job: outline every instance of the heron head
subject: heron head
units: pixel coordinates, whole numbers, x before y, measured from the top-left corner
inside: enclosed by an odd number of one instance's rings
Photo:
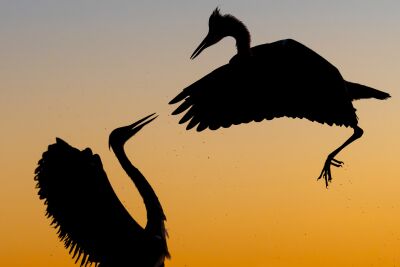
[[[226,22],[225,16],[221,15],[219,11],[219,8],[216,8],[211,15],[209,19],[209,31],[207,35],[193,53],[190,58],[193,59],[197,57],[204,49],[215,44],[225,37],[229,36],[228,29]]]
[[[154,112],[153,114],[149,115],[142,119],[129,125],[114,129],[109,136],[109,148],[113,150],[114,151],[123,147],[126,142],[127,141],[138,132],[147,124],[154,120],[157,116],[156,117]]]

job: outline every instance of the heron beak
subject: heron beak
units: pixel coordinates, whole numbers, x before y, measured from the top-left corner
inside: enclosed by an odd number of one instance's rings
[[[154,117],[155,113],[152,114],[147,116],[140,120],[133,123],[133,124],[115,129],[110,135],[109,142],[109,150],[113,149],[112,141],[113,142],[115,142],[116,135],[119,141],[120,142],[124,143],[128,140],[143,128],[144,126],[152,121],[158,117],[158,115]],[[114,138],[110,137],[114,135]]]
[[[150,115],[149,115],[142,119],[126,127],[129,128],[130,128],[128,132],[128,139],[130,138],[142,129],[145,125],[149,123],[158,117],[158,115],[154,116],[156,114],[154,113]]]
[[[191,56],[190,59],[192,59],[192,60],[198,56],[203,50],[217,42],[212,41],[214,40],[213,39],[210,34],[208,34],[196,49]]]

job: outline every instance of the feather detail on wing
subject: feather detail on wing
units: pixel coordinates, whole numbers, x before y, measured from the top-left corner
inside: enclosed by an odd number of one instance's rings
[[[227,128],[233,125],[255,121],[269,120],[285,116],[292,118],[303,118],[321,123],[334,124],[341,126],[352,126],[357,125],[357,118],[342,77],[336,68],[316,53],[303,45],[293,40],[284,40],[273,43],[252,47],[253,56],[242,58],[237,55],[231,59],[229,64],[223,65],[186,88],[172,100],[170,104],[180,103],[179,107],[171,114],[175,115],[186,112],[179,123],[188,122],[187,129],[197,127],[197,131],[201,131],[207,128],[215,130],[221,127]]]
[[[77,263],[81,259],[80,266],[93,264],[97,266],[104,261],[105,256],[118,248],[122,248],[133,251],[132,242],[132,237],[140,237],[143,231],[142,227],[135,222],[120,202],[113,190],[102,165],[100,158],[97,154],[93,155],[92,151],[88,148],[81,151],[72,147],[58,137],[56,143],[49,146],[39,162],[35,174],[39,197],[44,200],[46,207],[46,215],[52,220],[51,224],[58,230],[57,234]],[[136,243],[140,246],[140,240]]]

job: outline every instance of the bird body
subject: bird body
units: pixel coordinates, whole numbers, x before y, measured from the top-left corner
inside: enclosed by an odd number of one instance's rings
[[[118,198],[113,189],[103,168],[100,157],[88,148],[81,151],[71,146],[58,137],[56,143],[49,146],[47,151],[43,155],[35,172],[40,199],[44,199],[47,206],[46,215],[52,219],[52,223],[58,231],[58,235],[77,263],[81,259],[80,266],[94,264],[101,267],[141,266],[146,267],[163,267],[164,258],[169,256],[166,240],[166,234],[164,224],[165,216],[159,200],[150,185],[142,174],[129,161],[123,149],[124,142],[153,119],[144,121],[147,117],[134,124],[114,130],[110,137],[113,150],[124,169],[130,177],[144,200],[147,212],[147,224],[144,229],[133,219]]]
[[[329,155],[321,174],[327,182],[331,180],[330,165],[341,166],[342,162],[334,160],[334,156],[347,145],[362,135],[362,129],[358,127],[358,121],[352,101],[357,99],[368,98],[386,99],[391,96],[384,92],[359,84],[344,80],[338,69],[321,56],[306,46],[292,39],[287,39],[250,47],[250,35],[245,25],[240,21],[231,15],[221,15],[217,8],[209,18],[209,33],[193,53],[191,59],[195,58],[206,48],[216,43],[226,36],[232,36],[236,39],[237,53],[229,63],[218,68],[187,87],[169,102],[173,104],[183,101],[172,114],[176,115],[186,111],[179,123],[188,122],[187,129],[196,128],[198,132],[207,129],[215,130],[221,127],[227,128],[233,125],[255,121],[269,120],[282,117],[303,118],[316,122],[353,128],[355,132],[350,141],[334,153]]]

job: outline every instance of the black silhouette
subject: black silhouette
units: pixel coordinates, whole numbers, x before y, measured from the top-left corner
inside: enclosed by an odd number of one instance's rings
[[[133,166],[127,157],[124,150],[124,144],[144,126],[156,118],[152,114],[128,126],[115,129],[109,136],[109,146],[114,152],[122,167],[132,180],[143,199],[147,212],[147,223],[144,229],[131,217],[114,192],[103,169],[101,160],[97,154],[93,154],[90,148],[81,151],[72,147],[58,137],[55,144],[50,145],[39,162],[35,172],[39,198],[44,199],[47,206],[46,216],[52,218],[52,223],[58,230],[58,235],[77,263],[82,254],[81,266],[94,264],[101,267],[120,267],[125,266],[158,267],[164,266],[164,259],[169,256],[166,240],[167,235],[164,224],[166,219],[161,204],[152,188],[140,171]]]
[[[190,129],[197,126],[197,131],[201,131],[207,128],[215,130],[221,127],[227,128],[233,125],[254,121],[259,122],[265,119],[269,120],[280,117],[303,118],[321,123],[354,128],[354,133],[345,143],[328,155],[321,173],[318,179],[324,177],[326,184],[332,179],[330,166],[342,166],[343,162],[335,159],[336,155],[345,147],[362,136],[363,131],[358,125],[358,120],[352,102],[354,100],[368,98],[385,99],[391,96],[387,93],[359,84],[345,81],[337,69],[321,56],[297,41],[288,39],[260,45],[250,48],[250,35],[245,25],[232,15],[221,15],[217,7],[209,18],[209,33],[192,54],[191,59],[197,57],[203,50],[228,36],[236,38],[237,54],[231,59],[229,63],[218,68],[204,77],[187,87],[170,102],[171,105],[184,100],[172,114],[175,115],[188,110],[179,123],[189,122],[186,129]]]

